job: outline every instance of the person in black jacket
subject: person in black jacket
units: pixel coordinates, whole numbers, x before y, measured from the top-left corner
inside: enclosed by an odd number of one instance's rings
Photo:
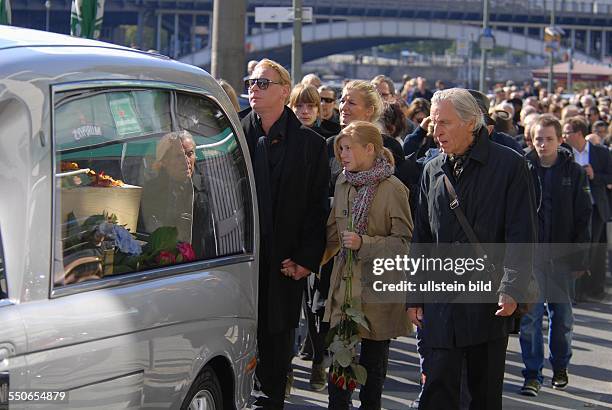
[[[495,130],[496,122],[489,114],[489,109],[490,101],[487,96],[479,91],[470,89],[469,92],[475,98],[484,117],[484,120],[491,140],[501,145],[507,146],[522,155],[524,153],[521,147],[512,136],[506,133]]]
[[[467,90],[456,88],[437,92],[432,100],[432,118],[435,136],[443,153],[426,164],[423,173],[411,252],[414,257],[419,257],[424,244],[469,244],[468,235],[459,222],[443,180],[445,175],[451,181],[458,196],[458,203],[488,256],[485,278],[490,280],[499,298],[498,303],[424,303],[415,301],[419,294],[410,294],[408,316],[420,329],[421,336],[430,353],[423,364],[426,378],[419,408],[428,410],[459,408],[462,367],[465,359],[472,408],[493,410],[502,408],[502,393],[508,335],[514,324],[512,316],[517,307],[517,302],[528,300],[527,290],[532,276],[532,255],[535,238],[535,203],[532,182],[525,160],[513,150],[492,142],[484,125],[483,117],[476,101]],[[420,272],[427,281],[429,272]]]
[[[305,277],[318,270],[325,246],[327,207],[327,190],[330,173],[327,160],[325,142],[317,133],[302,125],[293,112],[285,105],[290,93],[290,78],[288,72],[276,62],[266,59],[257,64],[250,78],[246,80],[252,111],[241,120],[254,168],[258,202],[260,229],[259,269],[258,364],[256,372],[263,393],[267,396],[260,399],[259,403],[266,409],[279,409],[284,407],[285,391],[293,346],[294,332],[299,320]]]
[[[579,279],[576,285],[576,297],[579,301],[585,297],[592,297],[599,299],[604,296],[606,270],[605,266],[606,246],[606,223],[610,216],[610,211],[606,186],[612,183],[612,160],[610,152],[604,147],[594,145],[586,141],[584,137],[588,134],[586,121],[579,117],[569,117],[563,125],[563,137],[572,148],[575,161],[584,168],[588,178],[592,197],[593,209],[591,223],[592,242],[591,251],[590,275],[586,275]]]
[[[562,147],[561,124],[553,115],[547,114],[538,118],[534,125],[534,149],[525,156],[531,165],[538,208],[538,244],[536,248],[534,272],[539,286],[541,299],[521,318],[520,339],[524,367],[523,374],[525,380],[520,394],[536,397],[543,383],[544,346],[542,332],[542,321],[546,302],[549,320],[549,334],[548,341],[551,365],[553,369],[552,388],[564,389],[568,383],[567,370],[572,353],[571,349],[573,317],[570,295],[570,283],[578,276],[582,276],[588,268],[589,225],[591,214],[591,201],[586,173],[573,159],[572,153]]]

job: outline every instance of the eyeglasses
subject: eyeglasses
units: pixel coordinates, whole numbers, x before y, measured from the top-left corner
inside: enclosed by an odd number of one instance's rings
[[[321,102],[328,103],[330,104],[335,102],[335,99],[333,98],[325,97],[321,97]]]
[[[245,87],[246,89],[250,89],[252,87],[256,84],[257,85],[259,89],[264,90],[268,89],[269,85],[272,84],[282,84],[279,82],[275,82],[271,80],[264,78],[251,78],[245,80]]]

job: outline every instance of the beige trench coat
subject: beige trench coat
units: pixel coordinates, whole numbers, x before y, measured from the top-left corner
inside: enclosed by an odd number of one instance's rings
[[[360,334],[362,338],[380,341],[410,334],[412,327],[406,314],[405,301],[406,294],[398,292],[375,292],[373,283],[381,280],[385,283],[398,283],[406,279],[404,271],[387,271],[379,276],[373,274],[373,262],[375,258],[396,258],[396,254],[402,256],[408,253],[413,229],[413,223],[408,201],[409,191],[394,175],[379,184],[368,215],[367,235],[362,235],[362,245],[357,254],[353,269],[353,300],[361,301],[361,308],[370,324],[370,332],[360,326]],[[335,188],[334,202],[327,223],[327,242],[324,263],[339,252],[341,244],[341,233],[347,230],[351,207],[357,190],[347,182],[342,173],[338,178]],[[325,310],[324,321],[330,322],[330,327],[334,327],[339,322],[341,315],[341,307],[344,302],[344,282],[342,278],[346,265],[336,256],[330,282],[330,288]]]

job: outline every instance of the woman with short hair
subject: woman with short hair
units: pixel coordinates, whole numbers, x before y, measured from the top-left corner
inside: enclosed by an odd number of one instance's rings
[[[313,85],[305,85],[300,83],[293,88],[289,97],[289,107],[296,115],[302,124],[312,129],[325,138],[331,137],[333,134],[329,131],[321,127],[321,99],[317,90]]]

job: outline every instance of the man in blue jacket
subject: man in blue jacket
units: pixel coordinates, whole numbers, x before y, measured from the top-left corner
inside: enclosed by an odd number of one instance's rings
[[[531,166],[538,208],[538,244],[536,248],[534,270],[539,286],[541,299],[522,317],[520,329],[520,341],[524,366],[523,375],[525,379],[521,394],[536,397],[543,383],[544,346],[542,332],[542,321],[546,302],[549,320],[549,343],[550,362],[553,369],[552,388],[564,389],[568,383],[567,369],[572,355],[571,344],[573,317],[570,295],[570,283],[588,269],[589,230],[591,214],[591,200],[586,174],[582,167],[574,161],[572,153],[562,147],[561,123],[553,116],[547,113],[539,117],[534,124],[534,148],[526,157]]]

